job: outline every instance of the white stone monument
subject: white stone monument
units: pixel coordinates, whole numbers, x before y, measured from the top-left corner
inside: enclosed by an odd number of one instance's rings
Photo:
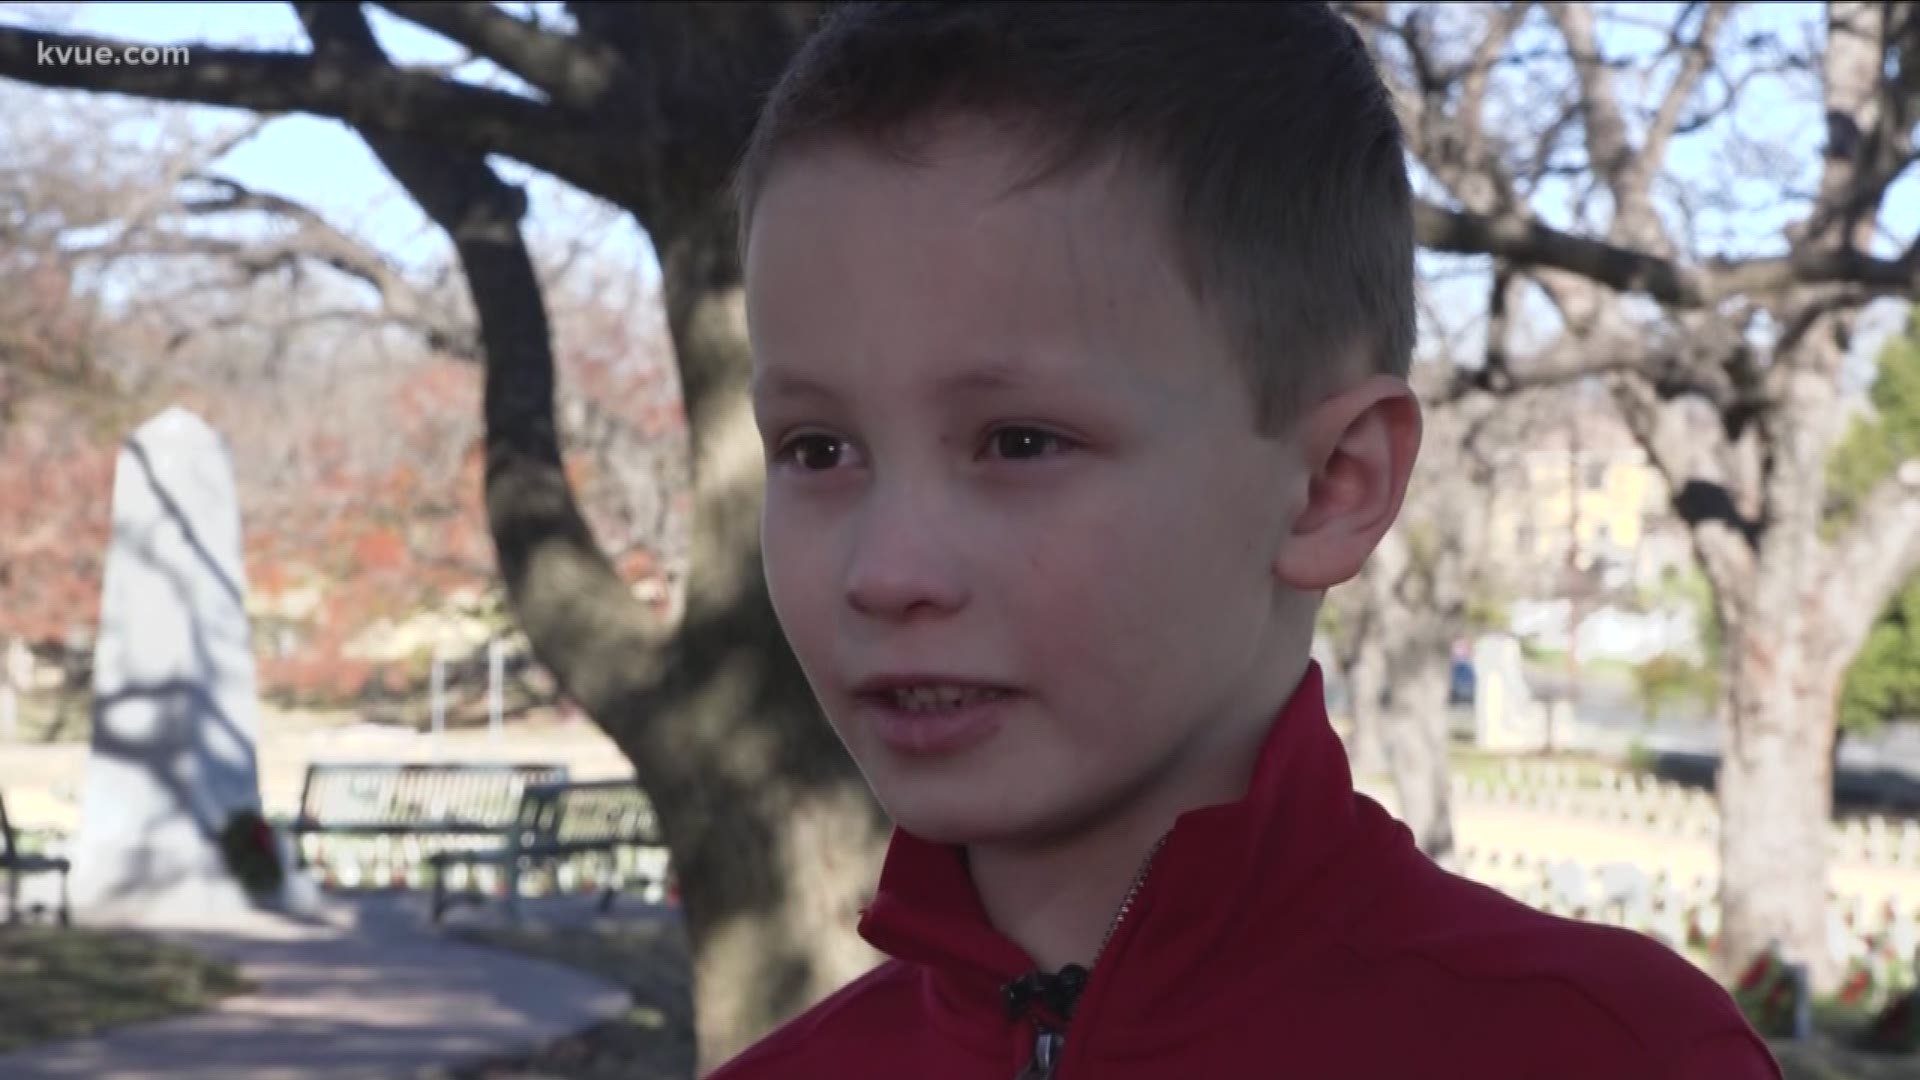
[[[260,808],[256,751],[256,686],[246,606],[241,524],[229,453],[223,439],[193,413],[174,407],[148,421],[124,444],[118,459],[94,667],[93,738],[74,854],[73,893],[76,910],[108,922],[169,922],[185,917],[216,919],[253,906],[222,860],[218,838],[232,811]]]
[[[19,692],[30,689],[34,672],[34,659],[24,641],[17,637],[8,639],[3,662],[0,662],[0,740],[11,741],[18,736],[19,722]]]
[[[1475,704],[1475,742],[1481,749],[1509,752],[1543,749],[1546,741],[1545,717],[1542,704],[1534,698],[1524,676],[1519,642],[1510,635],[1486,635],[1474,642],[1473,659],[1476,681]]]

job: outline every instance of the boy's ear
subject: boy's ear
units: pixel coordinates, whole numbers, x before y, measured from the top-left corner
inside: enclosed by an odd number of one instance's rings
[[[1417,397],[1406,381],[1389,375],[1374,375],[1321,402],[1299,420],[1297,431],[1302,461],[1308,471],[1306,502],[1296,515],[1274,564],[1277,580],[1299,591],[1327,590],[1356,576],[1399,514],[1422,439],[1423,421]]]

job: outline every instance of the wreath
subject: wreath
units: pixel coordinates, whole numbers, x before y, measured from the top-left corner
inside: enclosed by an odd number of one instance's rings
[[[286,874],[281,862],[279,846],[273,828],[257,810],[245,809],[231,814],[220,838],[220,845],[228,869],[251,896],[261,898],[276,895],[281,889]]]

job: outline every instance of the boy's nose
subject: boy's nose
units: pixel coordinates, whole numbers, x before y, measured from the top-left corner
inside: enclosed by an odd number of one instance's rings
[[[954,537],[923,499],[909,497],[871,503],[855,525],[849,550],[845,581],[847,600],[860,613],[878,618],[901,618],[923,611],[955,610],[966,602],[967,593],[951,543]]]

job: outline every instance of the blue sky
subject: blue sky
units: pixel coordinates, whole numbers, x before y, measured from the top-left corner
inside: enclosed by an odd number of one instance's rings
[[[292,115],[275,121],[220,161],[215,171],[257,188],[284,194],[320,210],[332,220],[414,264],[440,259],[445,244],[349,128],[332,121]],[[11,5],[29,21],[41,22],[47,12],[73,31],[158,44],[193,43],[305,50],[305,37],[288,4],[276,3],[114,3]],[[1749,125],[1794,147],[1796,160],[1813,167],[1823,135],[1817,111],[1806,103],[1755,95],[1740,110]],[[457,60],[459,49],[369,5],[374,29],[392,55],[409,64]],[[1778,229],[1792,214],[1774,208],[1718,220],[1717,234],[1732,248],[1756,254],[1778,244]],[[1750,10],[1738,26],[1743,34],[1759,29],[1789,35],[1819,16],[1820,4],[1774,4]],[[1920,228],[1920,179],[1909,178],[1891,192],[1885,215],[1888,230],[1898,237],[1913,237]],[[1678,174],[1698,176],[1717,167],[1715,139],[1681,139],[1674,146],[1670,164]],[[1644,54],[1660,46],[1656,31],[1613,25],[1601,42],[1609,54]],[[630,224],[611,243],[645,275],[655,273],[645,234]],[[533,226],[563,228],[564,202],[549,197],[557,185],[535,185]],[[1549,220],[1568,225],[1568,197],[1549,193],[1538,210]],[[1479,308],[1485,289],[1469,281],[1446,287],[1442,293]],[[462,70],[462,77],[480,81],[508,79],[490,65],[477,61]],[[1634,5],[1651,20],[1670,18],[1671,4]],[[212,122],[234,114],[202,109],[194,111]],[[531,173],[500,163],[513,179],[526,179]],[[17,13],[0,19],[21,21]]]

